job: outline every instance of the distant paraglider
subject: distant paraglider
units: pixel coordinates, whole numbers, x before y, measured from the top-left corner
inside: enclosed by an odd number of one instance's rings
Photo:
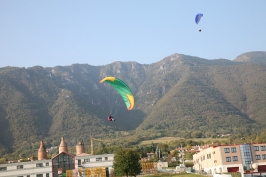
[[[195,21],[197,25],[198,25],[201,19],[202,16],[203,18],[203,14],[199,13],[198,13],[195,18]],[[199,32],[201,32],[201,29],[199,29]]]

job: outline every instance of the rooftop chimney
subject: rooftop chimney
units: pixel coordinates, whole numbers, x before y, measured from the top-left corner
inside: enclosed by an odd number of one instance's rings
[[[84,153],[85,153],[85,147],[83,141],[83,140],[77,144],[76,147],[76,155],[78,155]]]
[[[66,145],[64,138],[65,137],[61,137],[61,141],[59,147],[59,155],[61,152],[65,152],[68,153],[67,143]]]
[[[43,142],[44,141],[40,141],[40,146],[38,152],[38,160],[42,160],[47,159],[47,155],[46,148]]]

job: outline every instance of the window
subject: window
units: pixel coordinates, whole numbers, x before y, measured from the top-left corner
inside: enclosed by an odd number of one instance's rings
[[[16,176],[19,177],[24,177],[22,176]]]
[[[48,163],[47,161],[46,166],[49,166],[49,162]]]
[[[81,165],[81,160],[79,158],[78,163],[79,168]]]
[[[266,154],[263,154],[262,157],[263,160],[266,160]]]
[[[96,158],[96,161],[102,161],[102,158]]]
[[[228,148],[224,148],[224,152],[226,153],[230,153],[230,149]]]
[[[105,157],[105,161],[109,160],[108,159],[108,157]]]
[[[222,173],[222,168],[220,167],[219,169],[219,173]]]
[[[46,177],[49,177],[49,173],[46,173]]]
[[[17,165],[17,169],[23,169],[23,165]]]
[[[266,150],[265,146],[260,146],[261,150],[261,151],[265,151]]]
[[[251,161],[245,161],[245,164],[251,164]]]
[[[209,155],[211,154],[207,154],[207,159],[211,158],[210,157]]]
[[[84,159],[84,162],[90,162],[90,159]]]
[[[226,162],[231,162],[231,157],[226,157]]]
[[[235,153],[236,151],[236,147],[232,147],[231,150],[232,153]]]
[[[233,156],[233,161],[238,161],[238,157],[237,156]]]
[[[43,164],[42,163],[38,163],[37,162],[36,167],[43,167]]]
[[[260,160],[261,159],[260,155],[255,155],[256,160]]]
[[[254,151],[259,151],[259,146],[254,146]]]
[[[250,156],[250,152],[244,152],[244,156]]]
[[[37,174],[36,177],[43,177],[43,174]]]
[[[0,167],[0,171],[4,171],[7,170],[7,167]]]
[[[30,177],[30,175],[27,175],[27,177]]]

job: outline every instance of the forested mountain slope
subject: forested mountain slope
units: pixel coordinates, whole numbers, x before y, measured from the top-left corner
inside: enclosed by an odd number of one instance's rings
[[[24,147],[29,147],[43,139],[50,145],[58,145],[60,136],[65,136],[70,144],[75,145],[81,138],[89,143],[90,132],[99,138],[106,138],[119,135],[122,139],[125,132],[136,134],[140,137],[150,137],[168,135],[189,137],[193,134],[200,134],[204,136],[212,136],[225,133],[245,133],[262,130],[266,123],[265,117],[266,95],[266,67],[265,63],[266,59],[265,52],[253,52],[240,55],[235,61],[223,59],[210,60],[179,54],[173,54],[153,64],[141,64],[134,62],[116,62],[103,66],[94,66],[83,64],[76,64],[69,66],[44,67],[38,66],[27,68],[8,67],[0,68],[0,127],[1,131],[0,142],[0,154],[16,151]],[[107,84],[98,84],[101,79],[110,75],[120,78],[128,84],[135,96],[135,108],[131,111],[127,111],[124,104],[120,101],[116,94],[111,92]],[[106,119],[110,112],[114,113],[118,121],[109,123]],[[111,97],[117,97],[111,101]],[[249,58],[244,60],[240,58]]]

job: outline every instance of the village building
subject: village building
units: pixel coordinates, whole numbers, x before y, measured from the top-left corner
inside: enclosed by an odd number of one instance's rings
[[[104,174],[110,174],[112,171],[113,162],[114,158],[114,154],[109,154],[93,155],[85,153],[85,147],[83,141],[78,143],[76,146],[76,156],[68,154],[68,147],[63,136],[62,136],[60,144],[58,148],[58,155],[57,155],[51,159],[47,159],[47,150],[45,146],[43,141],[40,142],[40,146],[38,150],[38,158],[36,159],[33,157],[28,159],[28,161],[22,162],[21,160],[13,161],[8,161],[5,163],[0,164],[0,177],[52,177],[63,176],[60,174],[64,173],[69,172],[73,173],[73,176],[79,176],[78,172],[83,173],[88,172],[92,173],[96,170],[98,173],[102,168]]]
[[[256,143],[258,144],[252,143],[254,144],[245,144],[223,145],[213,145],[207,146],[200,148],[198,152],[193,155],[194,169],[200,172],[204,172],[208,174],[212,174],[232,172],[239,172],[243,174],[248,173],[249,175],[251,171],[254,175],[254,173],[258,173],[257,175],[261,176],[262,174],[266,176],[266,143]]]

